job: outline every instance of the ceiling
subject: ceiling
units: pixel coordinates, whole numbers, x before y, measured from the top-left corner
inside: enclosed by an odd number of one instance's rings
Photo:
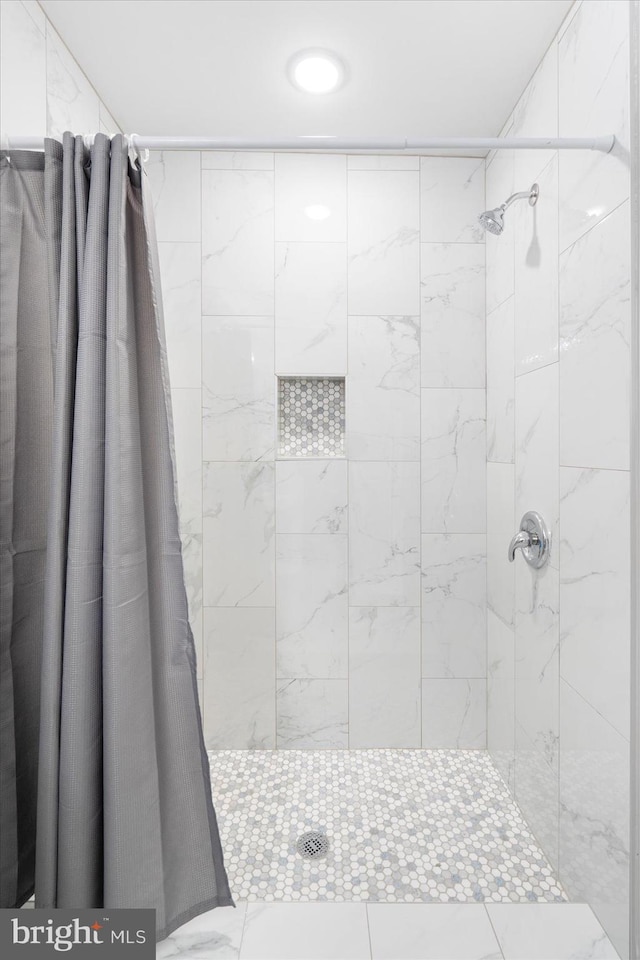
[[[271,138],[318,134],[352,138],[496,136],[571,5],[571,0],[40,0],[44,9],[124,131],[150,135],[184,135]],[[336,52],[346,64],[349,79],[340,91],[326,96],[307,95],[293,88],[286,76],[286,63],[298,50],[320,46]]]

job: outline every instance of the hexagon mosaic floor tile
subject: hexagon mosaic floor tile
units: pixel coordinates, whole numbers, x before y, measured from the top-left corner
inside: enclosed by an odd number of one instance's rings
[[[313,901],[456,902],[563,901],[567,898],[490,757],[479,751],[413,750],[263,751],[209,751],[213,793],[231,888],[236,899],[254,901]],[[295,847],[300,836],[314,830],[328,836],[328,853],[317,859],[304,859]]]

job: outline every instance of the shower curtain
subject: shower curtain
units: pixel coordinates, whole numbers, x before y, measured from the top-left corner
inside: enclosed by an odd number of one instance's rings
[[[89,152],[81,139],[66,133],[62,144],[47,139],[44,153],[1,152],[1,361],[0,510],[2,524],[0,672],[0,907],[20,905],[35,891],[38,907],[155,907],[158,940],[198,913],[232,903],[223,862],[197,702],[195,652],[188,619],[177,514],[171,413],[156,246],[149,193],[138,161],[130,163],[125,139],[97,135]]]

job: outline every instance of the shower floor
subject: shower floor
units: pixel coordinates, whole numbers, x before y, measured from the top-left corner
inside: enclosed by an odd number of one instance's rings
[[[253,901],[511,902],[515,901],[556,902],[568,899],[488,754],[477,751],[376,749],[368,750],[209,751],[213,793],[231,888],[235,899]],[[327,833],[330,845],[327,859],[305,860],[295,851],[298,836],[313,829]]]

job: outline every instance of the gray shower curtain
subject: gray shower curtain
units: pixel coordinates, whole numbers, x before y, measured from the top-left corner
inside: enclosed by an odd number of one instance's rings
[[[81,139],[65,133],[63,144],[47,139],[44,154],[10,150],[1,154],[1,351],[0,518],[2,522],[0,674],[0,907],[19,905],[35,890],[37,907],[155,907],[159,940],[190,918],[212,907],[232,904],[211,797],[209,773],[197,702],[194,644],[188,620],[177,515],[171,413],[156,246],[149,194],[138,163],[130,164],[125,139],[97,135],[89,152]]]

